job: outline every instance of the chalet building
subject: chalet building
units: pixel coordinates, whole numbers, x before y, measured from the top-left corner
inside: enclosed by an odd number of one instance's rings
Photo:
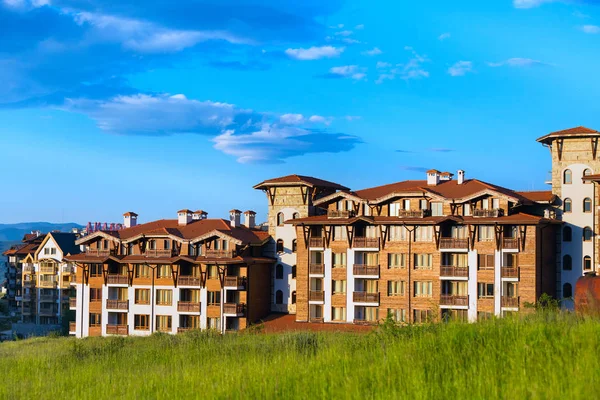
[[[557,275],[556,261],[558,252],[556,238],[562,224],[554,218],[554,195],[550,192],[518,192],[475,179],[466,179],[464,171],[458,171],[456,180],[453,173],[429,170],[425,180],[405,181],[352,192],[341,185],[308,177],[290,176],[265,181],[254,187],[263,190],[268,194],[270,232],[278,243],[279,263],[275,267],[277,283],[280,264],[288,264],[283,256],[293,252],[294,274],[280,286],[275,285],[276,304],[280,299],[277,287],[295,287],[292,297],[297,321],[363,323],[376,322],[391,314],[398,321],[418,323],[429,319],[452,318],[471,321],[521,310],[526,302],[534,302],[543,293],[556,294]]]
[[[204,211],[192,211],[184,209],[177,212],[177,219],[159,220],[143,224],[137,224],[138,215],[132,212],[124,213],[124,229],[116,231],[99,231],[82,238],[76,243],[85,247],[85,252],[69,258],[77,267],[76,298],[74,306],[76,310],[76,322],[69,330],[78,337],[113,335],[148,335],[154,332],[176,333],[192,329],[216,329],[222,332],[244,329],[251,323],[270,313],[269,283],[271,267],[275,260],[268,253],[270,238],[269,233],[255,228],[255,212],[249,211],[244,212],[245,222],[241,222],[242,211],[231,209],[230,220],[209,219]]]

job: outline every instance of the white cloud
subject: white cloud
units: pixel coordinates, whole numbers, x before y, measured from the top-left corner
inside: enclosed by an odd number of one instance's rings
[[[362,52],[363,55],[372,56],[374,56],[379,55],[383,53],[379,48],[375,47],[373,49],[366,51]]]
[[[0,2],[6,6],[6,7],[16,9],[30,9],[42,7],[46,5],[50,5],[50,0],[3,0]]]
[[[301,124],[305,122],[305,117],[301,114],[285,114],[280,117],[280,122],[287,125],[297,125]]]
[[[449,74],[454,77],[459,76],[463,76],[467,73],[472,71],[472,62],[470,61],[458,61],[458,62],[451,66],[448,70],[448,74]]]
[[[379,61],[378,63],[377,61],[376,67],[377,69],[388,68],[392,66],[392,64],[391,63]]]
[[[326,117],[318,115],[314,115],[310,117],[309,117],[308,121],[312,123],[321,123],[326,125],[330,125],[334,118],[330,117]]]
[[[366,68],[363,68],[356,65],[349,65],[345,66],[334,67],[329,70],[329,75],[332,77],[350,78],[356,80],[363,80],[366,76]]]
[[[445,33],[441,34],[438,38],[438,40],[442,41],[450,38],[451,36],[451,34],[449,33]]]
[[[348,44],[358,44],[362,43],[361,41],[351,38],[345,38],[341,39],[342,42]]]
[[[581,12],[577,10],[573,12],[572,15],[578,18],[586,19],[591,17],[590,16]]]
[[[410,46],[405,46],[404,49],[411,52],[412,56],[406,64],[396,64],[392,69],[392,64],[385,62],[381,62],[376,65],[379,73],[379,76],[375,83],[380,84],[387,80],[393,80],[397,78],[405,80],[425,78],[429,77],[429,72],[424,69],[423,64],[430,61],[426,56],[420,55]]]
[[[550,65],[540,61],[527,58],[511,58],[504,61],[498,62],[492,63],[494,62],[487,62],[488,66],[493,67],[509,66],[510,67],[528,67],[538,65]]]
[[[357,30],[363,30],[365,26],[363,25],[365,24],[358,24],[360,25],[356,25],[354,29]]]
[[[519,8],[524,9],[537,7],[543,4],[548,3],[554,2],[554,0],[513,0],[513,4],[515,8]]]
[[[355,116],[347,115],[349,116],[345,116],[345,118],[346,120],[351,122],[352,121],[358,120],[363,118],[360,116]]]
[[[290,48],[285,50],[285,54],[292,58],[299,60],[315,60],[323,58],[333,58],[337,57],[346,49],[343,47],[338,48],[331,46],[323,46],[319,47],[311,47],[307,49],[302,48],[294,49]]]
[[[345,31],[340,31],[335,33],[334,35],[339,36],[346,36],[344,37],[350,36],[354,33],[353,32],[349,30],[343,30]]]
[[[582,31],[588,34],[596,34],[600,33],[600,26],[594,25],[585,25],[581,27],[581,29]]]

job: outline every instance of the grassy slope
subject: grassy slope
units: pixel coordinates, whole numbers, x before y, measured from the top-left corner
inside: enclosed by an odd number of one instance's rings
[[[127,398],[358,398],[534,399],[597,398],[600,364],[600,322],[596,320],[580,320],[572,316],[553,315],[526,320],[500,320],[468,325],[452,324],[382,330],[372,334],[332,333],[298,333],[278,335],[247,334],[218,336],[199,332],[176,336],[159,335],[148,338],[35,339],[0,344],[0,366],[5,384],[0,386],[0,398],[85,398],[104,399]]]

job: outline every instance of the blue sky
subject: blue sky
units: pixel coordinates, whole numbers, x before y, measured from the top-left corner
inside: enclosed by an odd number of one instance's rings
[[[549,152],[534,140],[545,133],[579,125],[599,129],[600,1],[521,0],[465,1],[381,1],[305,0],[299,4],[277,0],[194,0],[142,2],[127,0],[112,3],[99,0],[0,0],[0,159],[4,191],[0,201],[0,223],[39,220],[62,222],[120,221],[123,211],[137,211],[141,221],[174,217],[178,208],[205,209],[211,217],[226,217],[229,208],[255,209],[263,221],[267,198],[251,186],[267,178],[296,173],[332,180],[357,189],[408,179],[423,179],[425,169],[466,170],[466,175],[516,189],[543,189],[550,165]]]

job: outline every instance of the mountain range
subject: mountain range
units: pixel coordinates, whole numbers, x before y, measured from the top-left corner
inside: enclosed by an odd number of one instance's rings
[[[30,233],[37,230],[43,233],[45,233],[56,230],[67,232],[74,228],[84,228],[80,225],[75,223],[60,223],[38,222],[22,222],[24,223],[8,224],[0,224],[0,254],[12,246],[12,245],[20,242],[25,234]]]

